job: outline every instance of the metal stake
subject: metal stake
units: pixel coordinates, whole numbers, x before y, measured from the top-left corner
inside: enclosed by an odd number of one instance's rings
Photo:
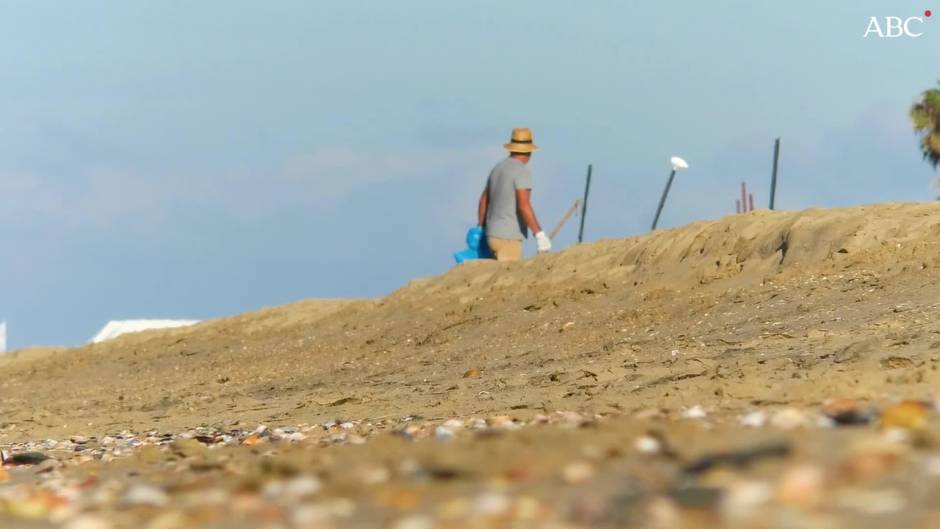
[[[579,244],[583,242],[584,231],[587,207],[588,207],[588,198],[591,184],[592,172],[592,164],[589,164],[587,171],[586,184],[582,207],[582,211],[578,239]]]
[[[772,174],[770,194],[770,199],[769,210],[775,210],[775,197],[777,184],[778,168],[780,149],[780,138],[776,138],[775,143]]]
[[[651,230],[655,230],[667,197],[677,171],[673,169],[670,175],[660,200],[654,220],[652,226]]]

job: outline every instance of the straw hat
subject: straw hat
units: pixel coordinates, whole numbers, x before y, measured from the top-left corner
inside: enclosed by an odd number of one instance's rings
[[[504,147],[511,152],[516,153],[531,153],[539,148],[533,143],[531,130],[528,128],[516,128],[513,129],[510,143],[505,144]]]

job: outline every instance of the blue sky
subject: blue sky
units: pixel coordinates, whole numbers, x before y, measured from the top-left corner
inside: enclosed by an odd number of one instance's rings
[[[829,2],[527,1],[507,2],[373,1],[93,1],[61,3],[0,0],[0,317],[9,320],[11,345],[82,343],[112,318],[211,318],[309,297],[376,296],[386,294],[412,278],[446,271],[475,217],[475,201],[513,126],[530,126],[542,148],[533,161],[536,210],[547,227],[553,225],[581,192],[587,163],[596,167],[586,235],[590,240],[643,234],[651,221],[672,154],[684,156],[693,167],[678,177],[660,223],[665,228],[733,212],[738,184],[747,179],[759,206],[766,205],[773,138],[784,138],[778,207],[789,209],[931,198],[934,172],[921,160],[905,114],[913,98],[939,80],[940,15],[926,20],[920,39],[863,39],[870,16],[920,16],[933,2],[838,0]],[[561,249],[575,240],[575,220],[555,243]]]

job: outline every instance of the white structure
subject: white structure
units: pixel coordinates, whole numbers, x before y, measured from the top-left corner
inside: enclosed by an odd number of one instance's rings
[[[201,322],[198,320],[125,320],[121,321],[111,321],[92,339],[92,343],[98,343],[115,338],[121,335],[149,330],[175,328],[194,325]]]
[[[688,163],[684,159],[680,157],[672,157],[670,161],[673,169],[675,171],[688,169],[689,167]]]
[[[7,352],[7,327],[5,321],[0,321],[0,353],[3,353]]]

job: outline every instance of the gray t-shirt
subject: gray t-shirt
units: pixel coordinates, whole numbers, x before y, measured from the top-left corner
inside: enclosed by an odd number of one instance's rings
[[[525,164],[520,161],[510,157],[496,165],[490,173],[488,181],[488,206],[486,218],[486,232],[488,236],[502,239],[515,240],[524,240],[528,235],[528,230],[524,220],[518,210],[516,198],[516,189],[533,189],[533,179]]]

